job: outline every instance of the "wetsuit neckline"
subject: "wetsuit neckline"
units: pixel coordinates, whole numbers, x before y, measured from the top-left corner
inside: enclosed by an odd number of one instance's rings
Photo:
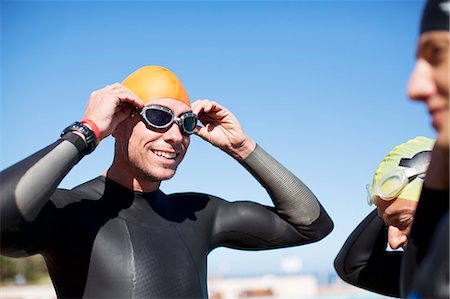
[[[99,178],[102,182],[111,184],[112,185],[119,190],[125,190],[129,192],[133,192],[135,196],[147,198],[152,198],[163,192],[158,188],[157,190],[149,192],[145,192],[133,190],[126,187],[115,181],[114,180],[103,175],[100,175]]]

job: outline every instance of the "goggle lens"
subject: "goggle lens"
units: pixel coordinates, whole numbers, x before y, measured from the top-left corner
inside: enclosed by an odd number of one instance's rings
[[[193,132],[194,132],[197,126],[197,117],[194,115],[190,116],[186,116],[183,120],[183,125],[186,131]]]
[[[153,125],[159,128],[163,128],[167,126],[172,123],[172,119],[173,119],[172,115],[167,112],[162,110],[148,109],[145,114],[146,118],[151,126],[152,125]]]
[[[380,190],[382,195],[387,195],[387,196],[398,193],[399,189],[400,189],[404,186],[404,182],[403,177],[396,175],[394,176],[390,176],[381,182],[380,186]]]

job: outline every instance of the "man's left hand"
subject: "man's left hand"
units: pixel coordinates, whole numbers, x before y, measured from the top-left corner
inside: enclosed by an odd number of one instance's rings
[[[195,134],[229,154],[239,161],[242,161],[255,149],[256,145],[255,141],[246,135],[236,117],[227,109],[215,102],[208,100],[197,100],[192,105],[193,112],[197,115],[200,121],[205,126],[198,126]]]

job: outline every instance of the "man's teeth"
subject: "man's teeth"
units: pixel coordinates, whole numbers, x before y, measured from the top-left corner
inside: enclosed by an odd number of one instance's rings
[[[170,159],[174,159],[175,158],[177,154],[174,152],[167,152],[163,151],[153,150],[154,153],[159,156]]]

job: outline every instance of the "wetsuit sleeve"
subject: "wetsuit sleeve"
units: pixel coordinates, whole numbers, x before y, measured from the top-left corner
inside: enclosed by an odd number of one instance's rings
[[[424,186],[419,200],[411,230],[406,251],[405,258],[402,268],[402,294],[404,297],[411,291],[411,283],[418,268],[429,251],[434,233],[438,228],[438,223],[449,210],[449,190],[435,190]]]
[[[258,144],[254,151],[243,161],[243,165],[261,184],[266,189],[274,204],[277,212],[283,219],[296,226],[309,227],[312,233],[311,237],[315,239],[321,239],[331,232],[333,226],[333,222],[310,189],[298,178],[261,148]]]
[[[376,208],[360,223],[347,239],[335,259],[334,264],[337,273],[343,280],[352,285],[382,294],[396,297],[400,297],[400,271],[402,256],[402,252],[390,252],[386,251],[387,241],[387,232],[386,227],[382,220],[377,214]]]
[[[314,242],[320,240],[330,233],[333,228],[333,223],[312,192],[299,179],[261,148],[257,146],[253,152],[241,163],[261,184],[267,191],[273,202],[275,207],[267,207],[251,202],[235,202],[221,208],[220,213],[215,225],[215,231],[223,245],[243,249],[260,249],[290,246]]]
[[[0,206],[1,240],[0,244],[1,254],[12,256],[27,256],[26,248],[34,246],[30,242],[36,238],[31,238],[27,241],[25,232],[36,231],[43,235],[49,235],[51,230],[56,228],[55,222],[51,225],[45,221],[50,222],[52,217],[37,217],[47,203],[61,181],[73,166],[80,160],[83,155],[80,151],[83,139],[75,133],[66,133],[63,138],[8,168],[0,173]],[[32,226],[39,226],[43,229],[41,230],[32,229]]]

